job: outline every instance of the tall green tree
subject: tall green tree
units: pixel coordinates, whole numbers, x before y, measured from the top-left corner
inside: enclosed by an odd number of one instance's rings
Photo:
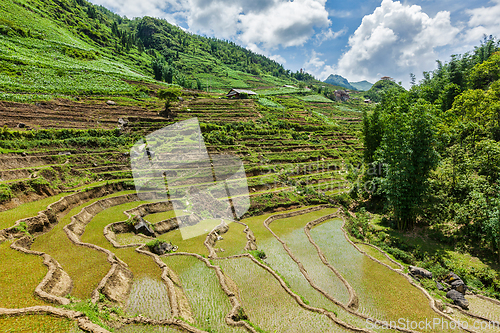
[[[411,105],[405,103],[405,95],[394,100],[392,109],[386,110],[384,117],[384,135],[378,153],[381,162],[385,163],[385,176],[382,181],[383,191],[387,198],[389,206],[399,229],[404,230],[411,228],[419,214],[419,209],[424,201],[424,196],[428,187],[428,180],[430,172],[437,166],[438,156],[434,148],[434,136],[432,120],[432,105],[422,100],[417,101]]]

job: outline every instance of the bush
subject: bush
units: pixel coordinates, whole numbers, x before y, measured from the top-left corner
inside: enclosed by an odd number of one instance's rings
[[[13,193],[12,190],[9,185],[4,184],[0,184],[0,202],[8,201],[9,200],[13,197]]]
[[[252,250],[248,252],[257,259],[263,260],[267,258],[267,257],[264,251],[260,250]]]

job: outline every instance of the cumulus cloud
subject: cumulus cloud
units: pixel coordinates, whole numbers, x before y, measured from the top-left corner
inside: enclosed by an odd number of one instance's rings
[[[280,46],[286,47],[303,45],[314,33],[314,27],[328,27],[331,23],[328,17],[328,13],[325,8],[326,0],[303,0],[287,1],[275,0],[274,5],[258,12],[249,9],[239,15],[239,29],[240,33],[239,38],[244,44],[255,43],[262,44],[263,48],[270,49]],[[253,3],[247,2],[253,6]]]
[[[185,9],[186,11],[186,0],[147,0],[143,1],[133,0],[90,0],[93,4],[101,5],[109,9],[122,16],[126,16],[130,18],[147,16],[156,17],[166,18],[170,23],[175,24],[181,19],[186,16]]]
[[[478,40],[482,39],[483,35],[492,35],[500,38],[500,20],[498,19],[500,16],[500,0],[494,0],[492,6],[487,7],[483,7],[467,10],[466,9],[466,13],[470,15],[470,20],[469,18],[468,25],[469,29],[465,32],[465,41],[473,44],[477,44]]]
[[[312,49],[311,53],[306,61],[303,65],[304,70],[315,77],[317,79],[324,81],[329,75],[337,72],[337,69],[333,66],[326,64],[326,61],[320,58],[324,55]]]
[[[422,7],[415,5],[403,5],[399,1],[383,0],[380,7],[376,8],[374,12],[364,17],[361,24],[355,32],[349,39],[349,50],[342,55],[338,62],[338,73],[352,81],[367,79],[374,81],[385,75],[394,77],[399,81],[408,82],[410,72],[419,73],[424,70],[430,70],[438,57],[436,50],[440,47],[453,44],[460,30],[452,25],[450,19],[450,13],[446,11],[438,12],[433,19],[422,11]]]
[[[322,29],[330,27],[329,13],[326,8],[326,0],[235,0],[231,1],[219,0],[90,0],[94,3],[102,5],[113,10],[118,14],[136,17],[148,15],[149,16],[167,18],[171,23],[186,22],[190,31],[223,38],[239,40],[245,45],[255,44],[264,49],[272,49],[280,47],[300,46],[310,39],[316,28]]]
[[[246,48],[255,53],[263,55],[273,60],[274,60],[280,64],[283,65],[286,63],[286,59],[280,55],[278,54],[273,54],[266,50],[261,49],[260,47],[253,43],[250,43]]]

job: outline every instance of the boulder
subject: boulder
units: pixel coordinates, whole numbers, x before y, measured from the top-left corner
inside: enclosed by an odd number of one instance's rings
[[[452,272],[450,272],[443,281],[447,283],[451,286],[452,289],[457,291],[465,295],[466,291],[467,291],[467,287],[463,281],[459,276]]]
[[[25,128],[26,126],[26,124],[22,123],[18,123],[18,128]]]
[[[63,156],[67,156],[71,155],[71,152],[61,152],[57,154]]]
[[[117,103],[113,101],[109,100],[105,103],[108,105],[116,105]]]
[[[139,220],[134,226],[134,232],[136,233],[140,233],[150,237],[154,237],[155,236],[155,232],[154,231],[148,222],[146,222],[143,218],[139,216],[138,219]]]
[[[446,290],[445,289],[441,283],[437,282],[436,281],[436,286],[438,290],[442,291]]]
[[[163,254],[176,251],[178,247],[171,244],[172,243],[168,243],[164,242],[166,243],[161,243],[154,246],[152,250],[152,252],[158,255],[163,255]]]
[[[464,295],[456,290],[452,289],[453,290],[448,291],[446,295],[449,298],[453,300],[454,304],[461,307],[462,309],[467,310],[468,310],[469,305],[468,301],[464,296]]]
[[[417,276],[425,278],[432,279],[432,273],[422,268],[414,266],[409,266],[409,270],[411,274]]]

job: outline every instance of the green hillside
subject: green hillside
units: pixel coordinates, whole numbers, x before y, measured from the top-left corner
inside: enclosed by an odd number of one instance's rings
[[[390,80],[379,80],[367,91],[364,94],[364,96],[374,102],[380,102],[382,99],[382,95],[390,90],[394,89],[398,91],[402,91],[406,90],[403,87],[396,83]]]
[[[348,80],[341,76],[336,74],[331,74],[324,82],[335,86],[339,86],[344,88],[347,89],[353,90],[357,90],[354,86],[350,84]]]
[[[19,1],[7,0],[2,2],[0,9],[1,56],[0,61],[0,86],[4,99],[21,98],[8,94],[18,92],[33,94],[70,95],[93,95],[106,94],[136,96],[146,89],[136,82],[152,82],[155,78],[161,82],[178,84],[187,88],[224,91],[229,87],[252,88],[296,83],[294,75],[272,60],[256,54],[232,43],[189,34],[163,20],[148,18],[129,20],[116,15],[101,7],[92,5],[84,0],[73,1],[69,0],[23,0]],[[28,95],[21,99],[39,98]]]

